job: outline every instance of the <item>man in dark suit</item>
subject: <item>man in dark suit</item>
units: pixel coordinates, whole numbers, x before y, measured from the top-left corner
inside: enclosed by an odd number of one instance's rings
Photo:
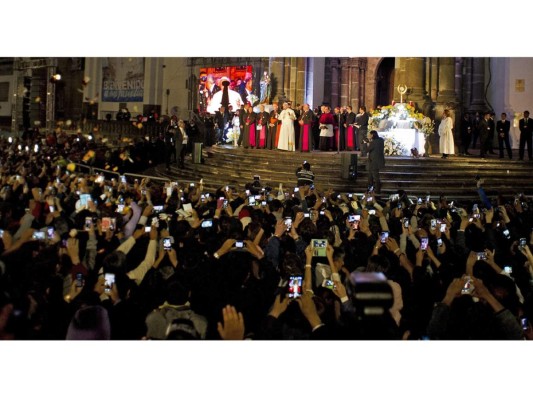
[[[381,194],[381,182],[379,174],[381,168],[385,167],[384,144],[384,140],[378,136],[377,131],[373,130],[366,135],[369,142],[367,150],[368,154],[367,162],[368,182],[369,186],[374,186],[374,190],[377,195]]]
[[[532,144],[533,122],[529,118],[529,111],[525,110],[523,114],[525,116],[519,122],[520,137],[519,152],[519,159],[523,161],[525,146],[527,142],[528,149],[528,155],[530,162],[532,159]]]
[[[484,114],[482,119],[480,120],[478,128],[479,129],[480,149],[480,158],[484,158],[489,149],[488,148],[489,137],[492,130],[489,123],[490,116],[490,112],[486,111]]]
[[[512,159],[512,153],[510,145],[509,137],[510,125],[510,121],[506,120],[506,113],[501,113],[501,120],[497,121],[496,126],[496,130],[498,135],[499,151],[499,158],[502,159],[504,158],[504,152],[503,148],[505,143],[509,159]]]

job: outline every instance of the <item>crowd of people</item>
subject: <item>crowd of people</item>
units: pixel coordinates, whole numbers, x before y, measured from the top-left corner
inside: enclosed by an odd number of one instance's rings
[[[216,131],[216,144],[222,144],[235,140],[239,146],[246,148],[275,149],[290,151],[310,152],[314,150],[329,151],[344,151],[361,150],[362,156],[366,156],[367,138],[369,115],[364,106],[360,106],[359,113],[355,114],[350,106],[332,108],[326,104],[312,110],[308,104],[298,104],[294,108],[291,102],[284,102],[280,105],[274,101],[271,106],[272,110],[268,113],[264,104],[259,104],[257,112],[251,104],[245,103],[233,113],[234,108],[230,105],[227,109],[222,105],[213,118]]]
[[[76,154],[89,165],[98,159],[98,150],[75,134],[60,145],[49,138],[1,139],[0,339],[95,339],[129,340],[152,339],[531,339],[533,242],[533,203],[525,196],[486,198],[482,178],[476,182],[480,200],[473,202],[414,196],[401,191],[387,199],[377,197],[372,186],[363,194],[332,192],[315,181],[308,162],[295,171],[295,187],[265,187],[257,176],[245,187],[222,186],[214,194],[204,190],[203,181],[157,183],[147,179],[134,181],[74,170],[69,162]],[[120,174],[133,162],[115,166]]]
[[[493,146],[494,139],[497,138],[498,144],[499,158],[503,159],[506,154],[509,160],[513,158],[510,137],[511,122],[507,118],[507,114],[502,112],[498,121],[495,121],[496,117],[494,112],[491,111],[477,112],[472,115],[468,112],[464,113],[460,122],[461,142],[459,149],[459,155],[473,155],[467,150],[474,149],[479,146],[481,159],[490,155],[496,155]],[[526,148],[529,161],[533,160],[532,155],[533,125],[529,118],[530,111],[526,110],[522,113],[523,117],[518,121],[518,125],[520,133],[519,138],[519,147],[518,156],[519,160],[523,160]]]

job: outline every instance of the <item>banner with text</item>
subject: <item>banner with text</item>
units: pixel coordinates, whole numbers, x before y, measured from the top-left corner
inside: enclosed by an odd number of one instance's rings
[[[102,101],[107,102],[142,102],[144,95],[144,58],[103,58],[103,63],[102,68],[103,72],[102,91]]]

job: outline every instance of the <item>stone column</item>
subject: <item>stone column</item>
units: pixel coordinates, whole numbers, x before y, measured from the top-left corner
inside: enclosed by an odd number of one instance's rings
[[[358,111],[359,107],[363,105],[366,106],[366,81],[367,59],[365,58],[359,58],[359,92],[357,98],[358,102],[356,105],[356,109],[352,104],[353,109]]]
[[[394,84],[392,90],[393,91],[392,95],[392,99],[397,102],[400,102],[400,96],[396,89],[398,85],[406,83],[406,58],[400,57],[396,59],[396,64],[394,74]]]
[[[293,102],[293,106],[295,106],[297,102],[296,95],[297,70],[297,58],[295,57],[291,57],[290,60],[290,81],[289,86],[290,84],[289,99]]]
[[[439,59],[439,72],[438,91],[437,102],[442,104],[443,103],[455,103],[457,99],[456,100],[455,85],[455,59],[452,57],[443,57]]]
[[[340,95],[339,106],[347,105],[351,96],[350,92],[351,90],[351,76],[350,69],[351,63],[349,58],[345,57],[340,59],[341,78],[340,83]]]
[[[472,65],[472,97],[470,111],[483,111],[487,108],[484,97],[485,83],[485,58],[474,58]]]
[[[305,96],[307,83],[306,80],[306,66],[307,68],[306,58],[302,57],[297,57],[296,80],[296,103],[302,104],[305,103]]]
[[[333,108],[339,105],[339,88],[340,70],[340,66],[339,59],[335,58],[331,58],[331,100],[330,104],[332,108]]]
[[[274,101],[278,101],[282,100],[285,96],[283,89],[284,79],[284,57],[275,57],[272,59],[271,68],[272,90],[271,96]]]
[[[432,57],[430,60],[430,75],[428,78],[429,86],[430,88],[429,93],[431,101],[437,101],[439,76],[438,72],[439,68],[439,58]]]
[[[326,58],[325,61],[324,72],[323,91],[323,95],[321,101],[323,103],[327,103],[331,104],[331,92],[332,84],[331,86],[332,74],[332,70],[331,66],[332,60],[331,58]]]
[[[463,58],[463,62],[462,73],[463,77],[462,92],[463,106],[464,110],[470,110],[471,106],[471,98],[472,76],[472,64],[473,58]]]
[[[291,58],[287,57],[285,58],[284,59],[284,74],[283,91],[284,93],[286,98],[290,98],[291,93],[290,92],[291,69]]]
[[[352,108],[357,113],[358,108],[359,104],[360,86],[360,75],[359,58],[351,58],[349,65],[349,71],[350,75],[349,80],[349,96],[346,103],[342,104],[349,104]]]
[[[407,57],[405,63],[405,75],[406,75],[404,84],[408,87],[408,92],[406,96],[404,96],[404,101],[413,101],[419,103],[419,105],[427,100],[427,95],[425,89],[425,67],[424,58],[420,57]],[[397,86],[403,82],[398,82],[396,86]]]

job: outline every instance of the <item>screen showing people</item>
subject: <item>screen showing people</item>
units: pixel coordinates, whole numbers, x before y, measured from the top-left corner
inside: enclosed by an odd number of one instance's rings
[[[228,100],[234,111],[239,109],[241,105],[249,102],[254,105],[255,101],[253,90],[253,67],[249,65],[247,66],[213,67],[200,69],[198,93],[199,110],[214,114],[222,106],[223,86],[224,81],[228,81]]]

